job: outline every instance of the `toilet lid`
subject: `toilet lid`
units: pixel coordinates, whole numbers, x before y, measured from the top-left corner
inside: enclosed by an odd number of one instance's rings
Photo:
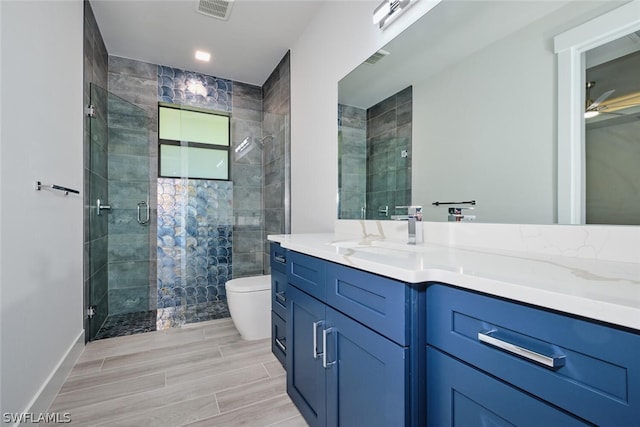
[[[225,286],[227,291],[242,293],[260,291],[268,290],[271,286],[271,275],[263,275],[261,276],[254,276],[235,279],[226,282]]]

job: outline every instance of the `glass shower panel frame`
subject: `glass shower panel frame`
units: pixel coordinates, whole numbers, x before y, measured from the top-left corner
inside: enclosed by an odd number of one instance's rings
[[[150,293],[155,296],[155,283],[150,283],[151,261],[149,215],[150,162],[149,151],[149,120],[145,110],[91,83],[91,103],[94,108],[94,117],[90,118],[89,183],[89,205],[88,283],[85,287],[86,299],[95,312],[88,322],[89,339],[93,339],[108,315],[148,311]],[[98,210],[98,199],[105,208]]]

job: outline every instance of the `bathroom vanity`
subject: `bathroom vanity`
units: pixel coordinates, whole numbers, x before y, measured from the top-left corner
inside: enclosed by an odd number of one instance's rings
[[[332,234],[272,235],[272,270],[283,289],[274,292],[274,353],[286,362],[288,394],[311,426],[384,426],[555,425],[640,426],[640,264],[575,259],[567,257],[464,248],[426,243],[412,246],[380,237],[360,237]]]

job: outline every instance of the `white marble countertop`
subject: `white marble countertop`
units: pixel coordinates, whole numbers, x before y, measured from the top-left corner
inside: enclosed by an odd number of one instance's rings
[[[376,237],[360,238],[355,235],[327,234],[270,235],[268,239],[279,243],[285,248],[330,261],[411,283],[439,282],[577,315],[634,329],[640,332],[640,263],[607,261],[513,251],[429,244],[407,245],[402,242]]]

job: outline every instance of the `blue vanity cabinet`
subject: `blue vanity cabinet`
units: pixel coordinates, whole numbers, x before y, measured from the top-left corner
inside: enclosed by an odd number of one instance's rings
[[[453,287],[437,284],[427,288],[427,402],[428,426],[477,425],[471,420],[486,419],[497,425],[557,425],[640,426],[640,335],[636,332]]]
[[[272,352],[284,367],[286,360],[286,331],[287,309],[286,301],[287,297],[287,277],[286,273],[287,259],[287,250],[281,247],[278,243],[272,242],[270,245],[271,287],[272,296],[271,300],[272,308],[271,316],[272,322],[272,332],[271,336],[272,342]]]
[[[325,352],[327,361],[327,426],[408,426],[411,419],[407,402],[410,378],[408,374],[409,349],[395,343],[337,311],[327,306],[326,321],[328,326]]]
[[[323,349],[320,342],[326,313],[325,304],[292,286],[288,291],[289,313],[289,320],[287,324],[288,348],[286,360],[287,382],[287,392],[303,416],[310,426],[327,426],[326,400],[327,392],[326,371],[323,365]]]
[[[420,317],[418,306],[424,301],[419,290],[407,284],[290,251],[288,255],[288,279],[287,302],[288,306],[286,367],[287,373],[287,392],[310,426],[394,426],[424,425],[422,392],[418,374],[424,367],[419,358],[424,356],[424,340],[418,345],[417,340],[420,334],[414,327]]]
[[[558,426],[566,427],[591,425],[519,390],[430,346],[427,350],[428,382],[427,404],[428,418],[427,426],[454,426],[465,427],[470,426],[523,427]]]

